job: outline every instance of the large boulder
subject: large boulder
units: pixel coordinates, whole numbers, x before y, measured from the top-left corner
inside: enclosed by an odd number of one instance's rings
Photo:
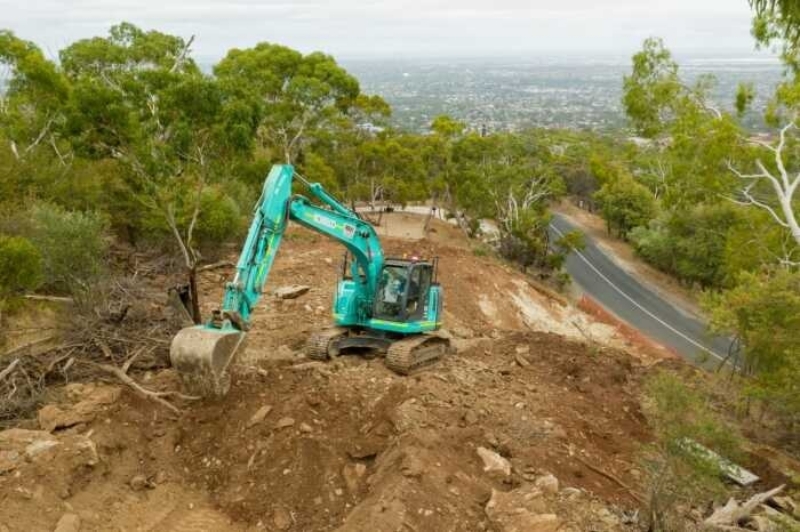
[[[121,394],[120,388],[114,386],[73,384],[66,387],[67,396],[75,402],[71,404],[56,405],[52,404],[45,406],[39,410],[38,415],[39,426],[44,430],[50,432],[55,430],[68,428],[76,425],[93,421],[98,414],[105,411],[118,400]]]

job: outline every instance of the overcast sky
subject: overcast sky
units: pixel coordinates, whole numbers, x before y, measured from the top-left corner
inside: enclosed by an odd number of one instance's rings
[[[109,26],[125,19],[140,26],[186,36],[196,34],[195,57],[219,59],[229,48],[250,46],[261,41],[277,42],[305,51],[320,49],[342,58],[416,56],[532,55],[561,52],[616,53],[630,55],[648,35],[662,36],[672,50],[746,53],[754,49],[749,32],[751,14],[747,0],[483,0],[233,0],[228,2],[216,0],[0,0],[0,28],[10,28],[19,36],[37,42],[51,55],[75,39],[104,34]]]

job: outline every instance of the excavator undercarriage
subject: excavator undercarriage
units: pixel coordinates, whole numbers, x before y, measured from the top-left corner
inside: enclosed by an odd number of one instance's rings
[[[384,356],[386,367],[399,374],[405,375],[434,364],[446,354],[450,344],[449,339],[438,333],[416,335],[408,337],[391,338],[381,334],[336,327],[313,333],[309,339],[306,351],[307,357],[313,360],[324,361],[346,354],[356,354],[368,357]]]

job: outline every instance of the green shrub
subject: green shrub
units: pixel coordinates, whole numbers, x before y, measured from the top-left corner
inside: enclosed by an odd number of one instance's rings
[[[490,247],[484,244],[480,244],[472,248],[472,252],[474,256],[480,257],[484,257],[489,256],[493,253]]]
[[[629,239],[640,256],[663,271],[674,275],[684,282],[699,284],[702,288],[723,286],[727,277],[726,254],[729,250],[728,236],[731,229],[737,227],[738,219],[736,212],[727,205],[701,205],[682,211],[678,211],[658,217],[650,222],[647,227],[642,226],[634,228],[629,234]],[[752,233],[748,233],[747,238],[752,240]],[[738,252],[743,253],[746,249]]]
[[[781,269],[772,272],[744,273],[739,276],[737,287],[719,294],[708,293],[703,304],[710,313],[712,330],[724,333],[734,332],[745,346],[742,373],[749,378],[743,381],[745,396],[756,400],[781,424],[787,440],[800,442],[797,430],[800,424],[800,329],[800,272]]]
[[[649,263],[668,273],[675,273],[675,238],[670,233],[663,218],[657,218],[649,223],[647,227],[641,226],[632,229],[629,234],[629,238],[636,252]]]
[[[648,529],[658,532],[668,532],[685,530],[681,508],[691,505],[701,505],[725,493],[721,464],[708,455],[698,450],[697,444],[703,445],[727,459],[734,461],[739,458],[739,436],[710,408],[708,397],[698,389],[688,384],[686,377],[665,370],[651,376],[646,382],[643,410],[653,431],[653,440],[643,448],[640,463],[648,477],[646,496]]]
[[[21,237],[0,235],[0,298],[20,292],[35,290],[41,283],[43,278],[42,269],[42,257],[36,247],[28,240]]]
[[[650,220],[656,216],[657,210],[657,203],[651,192],[645,187],[627,175],[623,175],[617,181],[606,183],[594,196],[601,206],[602,216],[606,221],[609,234],[615,231],[620,238],[627,239],[629,231],[638,226],[646,226]]]
[[[23,217],[19,226],[20,233],[29,239],[41,254],[44,278],[43,286],[56,292],[73,293],[78,289],[86,287],[100,278],[104,272],[104,261],[106,250],[104,235],[106,225],[103,217],[93,212],[69,211],[51,204],[41,203],[33,206]]]

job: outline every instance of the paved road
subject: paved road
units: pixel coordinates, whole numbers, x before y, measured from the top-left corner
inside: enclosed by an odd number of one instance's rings
[[[691,361],[710,368],[716,367],[727,354],[731,339],[711,336],[707,333],[705,324],[697,318],[678,309],[640,281],[627,273],[606,255],[594,242],[587,238],[585,250],[569,254],[566,261],[566,269],[576,284],[586,293],[614,314],[652,339],[672,349]],[[572,230],[579,229],[564,217],[556,213],[550,228],[555,237]]]

